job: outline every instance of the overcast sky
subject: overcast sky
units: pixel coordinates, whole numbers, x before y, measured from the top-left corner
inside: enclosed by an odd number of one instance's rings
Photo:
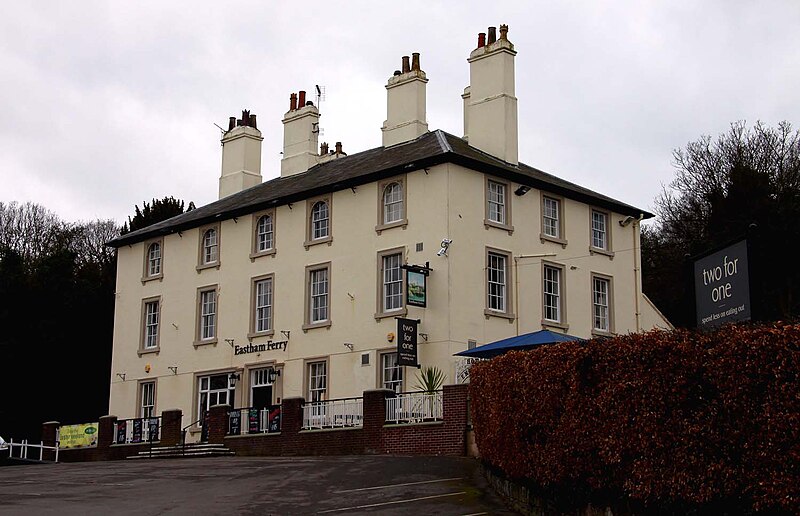
[[[221,157],[219,126],[245,108],[256,114],[263,134],[262,174],[266,180],[279,176],[283,113],[287,112],[290,92],[306,89],[312,101],[315,85],[325,86],[326,96],[321,105],[322,141],[341,142],[349,154],[381,145],[381,127],[386,115],[386,83],[404,56],[418,51],[427,77],[427,115],[429,127],[463,135],[461,94],[468,81],[468,56],[487,27],[509,24],[509,38],[516,47],[516,91],[519,102],[520,161],[651,212],[654,199],[673,176],[671,152],[704,134],[719,135],[735,121],[800,124],[800,2],[673,1],[469,2],[388,2],[139,1],[3,2],[0,17],[0,202],[32,201],[51,209],[68,221],[113,219],[121,223],[143,201],[170,195],[201,205],[216,200]]]

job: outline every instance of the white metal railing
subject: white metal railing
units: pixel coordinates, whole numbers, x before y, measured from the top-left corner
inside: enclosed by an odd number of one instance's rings
[[[114,423],[113,434],[113,444],[143,443],[155,441],[159,440],[161,417],[156,415],[155,417],[118,420]]]
[[[261,433],[276,433],[281,431],[281,405],[274,405],[259,409],[250,407],[230,410],[228,414],[228,424],[227,435],[241,435]]]
[[[308,402],[303,407],[303,422],[302,429],[306,430],[311,429],[336,428],[353,427],[363,426],[363,398],[348,398],[343,399],[315,402]]]
[[[24,440],[20,443],[14,443],[13,438],[7,444],[9,452],[9,458],[16,458],[28,460],[34,460],[43,461],[43,450],[53,450],[55,453],[54,462],[58,462],[58,457],[59,449],[58,442],[56,442],[56,446],[45,446],[42,441],[38,444],[29,444],[27,440]],[[34,450],[38,449],[38,459],[29,457],[29,450]],[[15,457],[14,453],[15,447],[19,452]]]
[[[442,391],[437,391],[432,393],[424,392],[402,393],[393,398],[386,398],[386,423],[415,423],[427,421],[435,421],[443,419],[443,396]]]

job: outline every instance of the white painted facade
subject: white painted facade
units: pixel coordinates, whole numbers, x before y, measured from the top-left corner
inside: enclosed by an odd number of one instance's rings
[[[202,376],[239,374],[230,402],[237,408],[255,404],[250,386],[256,370],[272,366],[281,372],[269,395],[272,404],[284,397],[312,397],[312,362],[325,362],[324,399],[359,396],[365,390],[383,386],[381,354],[396,349],[397,315],[419,320],[419,364],[440,367],[454,383],[459,360],[454,354],[476,345],[545,328],[585,337],[640,331],[670,325],[642,293],[639,262],[639,219],[630,212],[620,213],[541,188],[515,193],[524,184],[448,161],[424,168],[408,167],[407,172],[289,202],[188,228],[176,226],[144,239],[119,244],[116,307],[109,412],[123,419],[142,416],[141,383],[155,382],[155,412],[179,407],[184,413],[184,426],[198,418]],[[471,95],[465,99],[470,144],[512,165],[517,164],[516,103],[513,87],[513,46],[503,37],[488,50],[479,48],[472,53]],[[391,78],[384,141],[386,147],[428,134],[424,113],[424,73],[417,69]],[[286,136],[281,180],[311,178],[331,156],[311,153],[317,142],[312,123],[319,117],[316,106],[297,106],[284,117]],[[383,309],[383,255],[398,253],[403,264],[430,265],[426,308],[406,306],[391,312]],[[261,165],[225,166],[230,162],[254,163],[253,153],[262,135],[253,127],[235,128],[251,137],[242,149],[230,147],[231,131],[223,137],[223,169],[220,180],[221,199],[246,188]],[[319,324],[309,320],[312,270],[326,269],[328,319]],[[272,286],[270,331],[257,332],[256,280],[268,278]],[[559,271],[559,321],[545,321],[545,280],[553,270]],[[401,219],[388,225],[383,218],[383,194],[391,183],[402,187]],[[500,309],[490,306],[487,267],[497,266],[497,256],[505,259]],[[597,331],[594,279],[599,278],[608,288],[608,331]],[[317,200],[326,201],[330,232],[326,237],[313,240],[312,209]],[[545,235],[544,199],[559,202],[559,237]],[[255,247],[260,219],[267,213],[272,217],[272,248],[260,254]],[[604,215],[607,249],[592,247],[593,213]],[[202,339],[203,300],[214,300],[214,337]],[[208,229],[216,230],[217,260],[203,265],[203,239]],[[488,199],[499,187],[503,192],[501,222]],[[405,367],[401,390],[414,390],[416,369]],[[236,348],[271,343],[274,349],[236,354]],[[492,74],[502,71],[498,86],[485,86],[481,74]],[[160,248],[160,270],[152,272],[154,242]],[[445,256],[437,256],[443,238],[453,240]],[[148,316],[157,307],[158,321]]]

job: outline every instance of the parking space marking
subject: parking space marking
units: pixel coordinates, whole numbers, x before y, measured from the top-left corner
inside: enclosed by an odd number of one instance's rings
[[[399,500],[379,503],[356,506],[320,511],[316,514],[321,514],[339,512],[354,510],[359,509],[371,508],[389,505],[407,503],[438,498],[462,495],[466,494],[466,492],[462,491],[461,492],[457,492],[438,495],[434,495],[409,499]]]
[[[439,479],[435,480],[404,483],[395,484],[371,487],[336,491],[331,492],[334,494],[338,494],[355,492],[362,491],[383,489],[406,486],[432,483],[445,482],[457,480],[465,480],[459,476],[455,478]]]

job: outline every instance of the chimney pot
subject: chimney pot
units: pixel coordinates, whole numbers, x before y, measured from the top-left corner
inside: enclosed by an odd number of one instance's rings
[[[489,27],[488,30],[488,40],[487,44],[491,44],[495,42],[496,40],[496,27]]]
[[[342,154],[342,142],[336,142],[335,147],[335,152],[337,155]]]
[[[236,126],[236,120],[235,116],[230,116],[229,119],[229,126],[228,131],[233,130]]]
[[[327,142],[323,142],[320,146],[320,155],[325,156],[323,155],[327,155],[329,150]]]
[[[257,129],[256,115],[255,114],[251,114],[250,117],[250,127]]]
[[[306,92],[303,90],[299,91],[298,108],[303,108],[306,104]]]
[[[297,109],[297,94],[293,92],[290,96],[290,111],[293,111]]]
[[[500,39],[503,40],[507,40],[508,26],[507,24],[501,24],[500,27]]]
[[[478,36],[478,48],[481,48],[485,46],[485,42],[486,34],[484,33],[479,33]]]
[[[399,70],[395,70],[393,74],[394,76],[398,76],[402,74],[403,73]]]
[[[410,71],[409,56],[403,56],[402,59],[402,73],[407,73]]]
[[[419,71],[420,71],[420,53],[416,52],[412,54],[412,70]]]

